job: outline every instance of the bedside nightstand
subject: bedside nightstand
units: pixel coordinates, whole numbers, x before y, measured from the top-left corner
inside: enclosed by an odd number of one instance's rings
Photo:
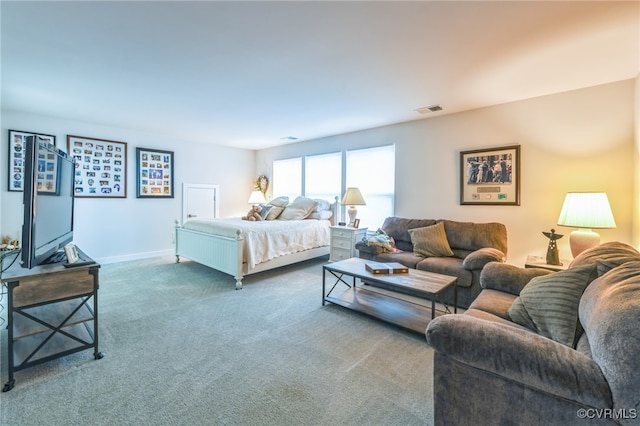
[[[555,271],[561,271],[566,270],[571,262],[571,260],[564,259],[560,259],[561,265],[551,265],[546,263],[546,259],[545,257],[529,255],[526,260],[525,268],[541,268],[550,270]]]
[[[368,228],[356,228],[341,226],[330,226],[330,261],[338,261],[358,256],[355,244],[363,238],[366,234]]]

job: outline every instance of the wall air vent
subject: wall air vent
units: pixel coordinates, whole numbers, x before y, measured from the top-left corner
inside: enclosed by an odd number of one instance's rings
[[[443,109],[441,105],[431,105],[433,106],[429,106],[416,109],[415,111],[421,114],[425,114],[435,112],[442,111]]]

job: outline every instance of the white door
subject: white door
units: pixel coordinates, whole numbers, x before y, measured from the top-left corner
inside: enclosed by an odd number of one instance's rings
[[[217,202],[219,187],[218,185],[202,184],[193,184],[183,183],[183,197],[182,224],[188,220],[197,218],[202,219],[216,218],[219,214],[219,207]]]

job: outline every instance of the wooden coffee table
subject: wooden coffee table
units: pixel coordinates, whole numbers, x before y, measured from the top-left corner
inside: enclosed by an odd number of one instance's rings
[[[365,267],[367,260],[356,258],[352,258],[330,263],[323,266],[323,295],[322,304],[329,302],[363,313],[423,334],[429,321],[436,315],[436,301],[445,306],[444,313],[451,313],[450,308],[438,298],[449,286],[454,286],[454,298],[453,311],[457,313],[457,277],[411,269],[408,273],[398,274],[374,274],[367,271]],[[327,272],[337,279],[327,293]],[[382,290],[372,285],[365,285],[364,282],[381,285],[386,290]]]

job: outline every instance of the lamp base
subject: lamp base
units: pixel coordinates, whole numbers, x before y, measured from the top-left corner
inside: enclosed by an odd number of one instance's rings
[[[595,232],[590,229],[578,229],[571,232],[570,237],[570,246],[572,254],[574,258],[584,251],[588,249],[596,246],[600,244],[600,238],[599,234]]]
[[[354,206],[350,206],[347,213],[348,213],[349,219],[349,226],[353,226],[354,223],[357,215],[357,210]]]

